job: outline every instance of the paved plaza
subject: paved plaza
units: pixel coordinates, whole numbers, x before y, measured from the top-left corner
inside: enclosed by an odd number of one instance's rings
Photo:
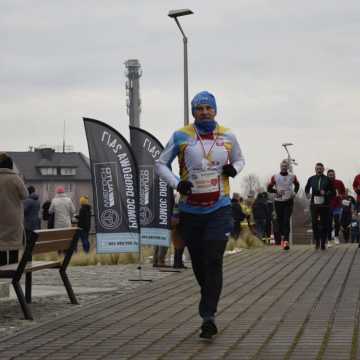
[[[79,307],[66,304],[66,309],[54,318],[50,317],[0,339],[0,359],[49,359],[54,360],[77,359],[82,360],[109,359],[161,359],[165,360],[190,359],[202,360],[213,359],[300,359],[360,359],[359,338],[359,307],[360,251],[356,245],[341,245],[324,251],[317,251],[308,246],[295,246],[287,253],[276,247],[245,251],[226,257],[224,274],[225,282],[217,319],[220,334],[211,342],[206,342],[198,338],[200,321],[197,314],[199,291],[191,270],[159,276],[151,283],[133,286],[125,291],[110,290],[113,284],[109,284],[109,291]],[[1,303],[1,312],[5,311],[6,303]],[[20,308],[15,316],[22,317]],[[34,299],[34,308],[38,305]]]

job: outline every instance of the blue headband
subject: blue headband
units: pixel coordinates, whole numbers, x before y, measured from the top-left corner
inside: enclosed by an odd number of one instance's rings
[[[215,114],[217,111],[217,109],[215,97],[210,93],[206,91],[203,91],[194,96],[194,97],[191,102],[192,113],[194,116],[195,110],[195,108],[200,105],[208,105],[215,110]]]

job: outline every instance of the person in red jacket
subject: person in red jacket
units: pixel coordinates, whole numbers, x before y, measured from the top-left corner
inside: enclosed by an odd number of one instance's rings
[[[330,211],[328,233],[328,244],[332,239],[333,223],[334,225],[334,240],[335,244],[340,244],[339,237],[341,222],[342,204],[342,200],[345,195],[345,188],[344,184],[340,179],[336,179],[336,175],[334,169],[330,169],[327,171],[327,175],[335,190],[336,194],[330,198]]]
[[[359,212],[360,210],[360,174],[359,174],[355,176],[353,183],[353,189],[357,195],[356,200],[356,211]]]

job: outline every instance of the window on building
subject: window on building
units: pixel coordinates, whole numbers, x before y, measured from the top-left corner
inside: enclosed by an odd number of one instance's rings
[[[70,193],[74,192],[75,189],[74,184],[70,183],[65,183],[67,184],[64,184],[65,193]]]
[[[57,168],[40,168],[40,171],[41,175],[57,175]]]
[[[76,175],[76,169],[74,168],[61,168],[60,172],[62,176],[63,175],[67,176],[70,175]]]
[[[55,184],[53,183],[47,183],[46,186],[46,191],[49,193],[54,193],[55,189]]]

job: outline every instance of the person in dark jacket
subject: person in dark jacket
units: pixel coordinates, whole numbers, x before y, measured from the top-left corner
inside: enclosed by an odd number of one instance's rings
[[[40,208],[40,203],[38,193],[37,195],[35,189],[32,185],[27,188],[29,195],[23,202],[24,212],[24,225],[27,239],[29,238],[32,231],[36,230],[41,228],[41,221],[39,216]]]
[[[315,165],[315,174],[309,178],[305,187],[305,193],[307,198],[311,198],[310,208],[311,214],[313,234],[317,250],[321,246],[321,250],[325,250],[327,237],[329,226],[330,199],[337,194],[329,178],[323,174],[324,172],[324,165],[320,162]],[[311,191],[311,197],[310,194],[310,189]]]
[[[360,223],[359,216],[357,212],[358,211],[354,211],[352,215],[351,224],[350,223],[351,235],[351,242],[354,243],[358,243],[359,248],[360,246]]]
[[[79,211],[79,215],[77,216],[78,222],[78,227],[81,228],[79,236],[82,242],[84,252],[88,253],[90,251],[89,234],[91,223],[91,207],[89,204],[88,197],[86,196],[81,196],[80,199],[80,204],[81,206]]]
[[[42,208],[42,219],[47,222],[47,228],[49,229],[54,228],[54,213],[49,214],[49,209],[51,205],[51,200],[47,200],[43,203]]]
[[[266,228],[266,236],[269,240],[270,239],[273,231],[273,212],[275,211],[274,208],[273,198],[268,194],[267,197],[267,202],[268,214]]]
[[[340,222],[344,239],[345,242],[348,243],[350,238],[350,233],[352,218],[353,211],[355,210],[356,206],[356,201],[354,197],[350,195],[349,194],[349,190],[345,188],[345,194],[342,199],[341,203],[342,209]]]
[[[262,192],[258,194],[256,199],[252,206],[252,212],[255,223],[256,235],[261,239],[263,239],[266,235],[266,227],[268,219],[269,213],[268,215],[267,194],[266,192]]]
[[[233,198],[232,196],[231,202],[232,214],[234,222],[234,226],[231,234],[234,239],[237,240],[240,235],[241,231],[241,223],[245,218],[246,217],[242,209],[241,204],[242,199],[238,193],[233,193]]]

